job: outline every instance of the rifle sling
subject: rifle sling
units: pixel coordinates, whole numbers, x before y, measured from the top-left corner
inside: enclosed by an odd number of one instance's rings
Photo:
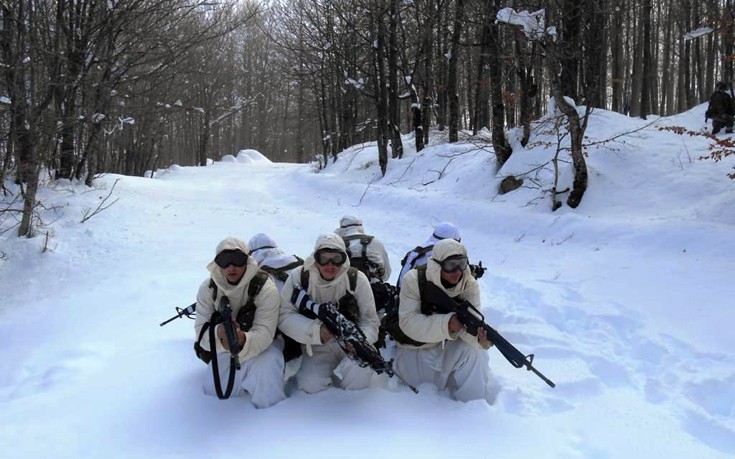
[[[212,320],[204,325],[202,332],[205,328],[209,328],[209,332],[210,348],[214,348],[212,362],[212,370],[214,383],[217,396],[221,400],[228,399],[231,395],[234,385],[235,373],[239,366],[238,357],[236,353],[230,351],[230,364],[228,380],[225,392],[223,393],[220,380],[218,358],[216,354],[216,350],[215,331],[216,325],[224,321],[217,310],[212,316]],[[200,332],[200,340],[202,334]]]

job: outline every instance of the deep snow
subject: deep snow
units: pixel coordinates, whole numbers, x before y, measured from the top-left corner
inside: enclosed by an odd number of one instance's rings
[[[19,240],[11,229],[0,240],[0,400],[0,458],[308,457],[667,458],[731,458],[735,453],[735,334],[732,328],[735,183],[727,177],[735,161],[702,161],[712,140],[658,130],[663,126],[684,126],[693,131],[703,131],[704,105],[678,116],[642,121],[603,111],[593,113],[588,132],[588,146],[589,188],[579,208],[550,211],[551,160],[557,139],[552,118],[536,124],[529,149],[520,148],[517,130],[510,133],[515,155],[497,172],[490,145],[475,138],[450,146],[436,132],[429,147],[416,155],[410,134],[404,137],[407,152],[402,160],[390,160],[386,177],[380,177],[375,144],[356,145],[321,172],[314,165],[274,164],[252,149],[202,168],[173,166],[157,172],[154,179],[108,175],[96,180],[94,189],[63,181],[47,183],[40,193],[45,225],[37,238]],[[320,233],[335,230],[343,213],[361,216],[367,232],[381,238],[390,253],[394,282],[402,255],[431,234],[432,224],[447,220],[458,224],[473,263],[481,260],[488,270],[481,280],[483,310],[488,321],[522,351],[535,353],[535,366],[558,385],[553,390],[531,373],[511,367],[496,350],[490,349],[491,367],[500,390],[494,404],[456,402],[426,384],[417,396],[393,380],[376,377],[372,388],[354,393],[333,389],[311,396],[289,387],[290,398],[271,408],[256,411],[246,398],[223,401],[202,394],[201,379],[211,376],[193,354],[193,322],[182,318],[162,328],[157,325],[193,301],[218,241],[229,235],[247,240],[259,231],[271,235],[284,251],[306,257]],[[499,181],[507,174],[525,174],[524,187],[506,195],[497,194]],[[96,208],[118,179],[112,198],[120,200],[81,225],[83,212]],[[571,184],[569,157],[562,153],[560,190]],[[49,250],[42,254],[47,230]]]

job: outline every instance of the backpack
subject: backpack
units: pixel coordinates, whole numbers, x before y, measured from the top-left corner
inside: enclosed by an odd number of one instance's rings
[[[251,280],[248,287],[248,299],[246,303],[237,313],[236,320],[243,331],[247,331],[252,327],[256,308],[254,301],[268,278],[268,274],[262,270],[258,270],[256,274]],[[194,344],[195,355],[207,365],[211,360],[211,356],[212,352],[205,349],[200,344],[204,334],[210,327],[209,321],[204,324],[200,332],[197,340]],[[212,300],[216,301],[218,289],[216,284],[212,278],[208,287],[212,289]]]
[[[362,234],[355,234],[342,237],[346,247],[351,266],[364,273],[368,278],[370,280],[380,276],[378,274],[379,268],[377,264],[368,258],[367,248],[374,238],[373,236]],[[354,240],[359,240],[362,247],[360,255],[353,255],[350,246],[350,242]]]
[[[406,335],[401,329],[399,325],[399,315],[398,317],[399,304],[396,300],[389,309],[388,307],[385,315],[381,320],[381,327],[390,335],[392,339],[398,343],[406,345],[420,346],[427,344],[422,342],[414,340]],[[421,312],[427,315],[435,313],[436,309],[433,305],[425,301],[424,291],[427,284],[426,271],[426,265],[422,265],[415,269],[418,271],[418,281],[419,293],[421,301]]]
[[[419,246],[416,247],[412,250],[407,253],[401,261],[401,266],[404,267],[411,253],[416,253],[416,256],[412,260],[410,265],[409,270],[416,268],[415,263],[416,265],[416,260],[420,259],[424,255],[429,252],[433,250],[434,244],[425,247]]]

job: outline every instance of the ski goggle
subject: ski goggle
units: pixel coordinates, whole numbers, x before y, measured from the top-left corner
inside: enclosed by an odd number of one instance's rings
[[[232,249],[230,250],[224,250],[215,257],[214,261],[219,267],[224,269],[231,265],[238,267],[242,267],[246,265],[248,259],[248,255],[238,249]]]
[[[461,255],[454,255],[449,257],[442,261],[434,259],[441,267],[441,270],[446,273],[454,273],[458,271],[463,271],[467,268],[468,264],[468,257]]]
[[[314,257],[315,261],[318,265],[325,266],[328,264],[331,264],[338,267],[343,265],[346,261],[347,257],[345,253],[336,249],[320,249],[315,252]]]

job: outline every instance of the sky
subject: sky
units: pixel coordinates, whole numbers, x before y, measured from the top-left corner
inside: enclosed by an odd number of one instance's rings
[[[34,239],[17,238],[12,228],[0,236],[0,458],[353,458],[448,458],[723,459],[735,456],[735,336],[733,332],[735,183],[727,177],[735,164],[732,156],[719,162],[700,160],[713,142],[705,136],[704,104],[678,116],[640,120],[601,110],[592,113],[586,137],[589,187],[579,207],[551,210],[552,166],[560,130],[552,113],[534,123],[530,144],[521,148],[518,129],[507,132],[514,156],[498,171],[487,132],[448,145],[445,133],[432,131],[429,146],[417,155],[411,134],[404,136],[405,157],[389,160],[387,174],[381,178],[374,142],[349,148],[320,172],[315,164],[272,163],[258,152],[248,149],[202,167],[171,166],[145,178],[108,174],[96,179],[93,189],[76,182],[47,181],[40,190],[42,226]],[[535,354],[534,366],[557,384],[553,389],[527,370],[513,368],[495,349],[488,350],[497,396],[492,404],[483,400],[461,403],[426,383],[416,395],[394,379],[375,375],[370,387],[361,391],[328,390],[311,396],[296,389],[292,378],[287,381],[287,400],[264,410],[255,409],[246,397],[224,401],[203,394],[202,383],[212,375],[193,353],[194,321],[183,318],[162,327],[158,324],[193,302],[218,242],[229,235],[246,240],[264,231],[286,252],[308,257],[319,234],[333,231],[345,214],[362,217],[366,232],[380,239],[388,249],[394,284],[404,254],[427,239],[438,222],[455,222],[473,263],[482,262],[488,272],[479,280],[485,319],[522,352]],[[571,185],[572,173],[567,150],[559,153],[559,190]],[[521,189],[499,195],[499,182],[510,173],[525,178]],[[661,127],[681,126],[696,135],[678,135]],[[102,203],[115,203],[80,223]],[[13,224],[6,212],[1,230]]]

